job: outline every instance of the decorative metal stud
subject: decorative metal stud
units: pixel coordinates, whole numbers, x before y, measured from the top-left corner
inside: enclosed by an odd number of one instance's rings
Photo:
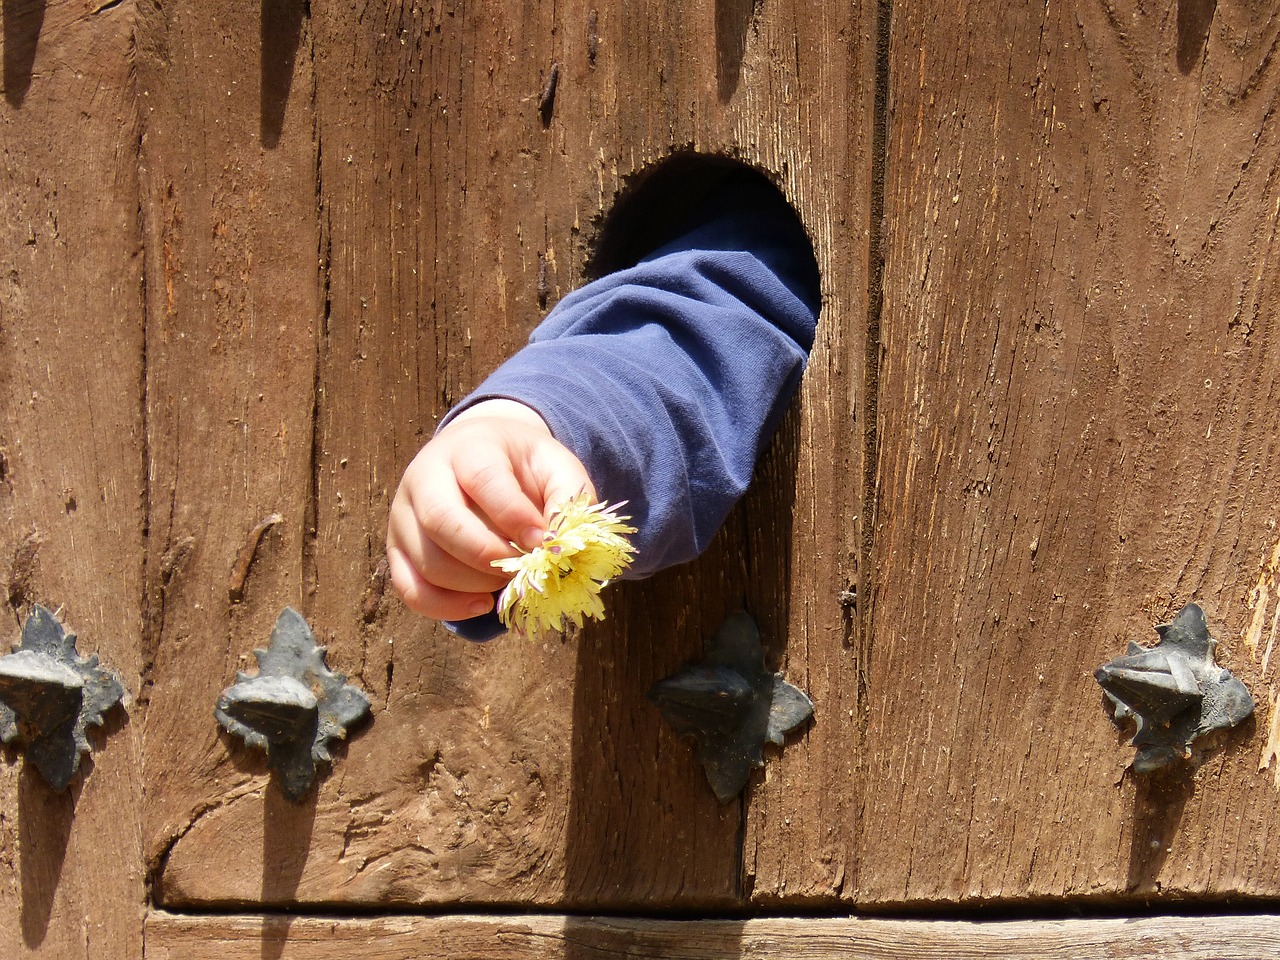
[[[1255,703],[1245,684],[1214,662],[1213,650],[1217,643],[1210,638],[1204,611],[1192,602],[1184,607],[1172,623],[1155,627],[1161,638],[1156,648],[1145,648],[1131,641],[1126,654],[1111,661],[1095,671],[1095,677],[1114,708],[1114,720],[1118,725],[1132,718],[1137,728],[1131,743],[1137,748],[1132,768],[1136,773],[1148,773],[1180,760],[1191,759],[1191,742],[1210,731],[1234,727],[1253,713]]]
[[[80,767],[83,756],[91,751],[86,728],[103,724],[104,714],[123,699],[124,687],[118,676],[100,665],[97,654],[82,659],[76,651],[76,635],[66,631],[49,610],[36,604],[23,627],[20,645],[10,654],[0,658],[0,741],[24,744],[26,757],[55,791],[64,791]]]
[[[679,735],[693,737],[710,785],[721,803],[727,803],[743,790],[753,769],[764,766],[763,747],[766,741],[782,747],[786,734],[813,716],[813,705],[806,693],[765,669],[763,644],[754,620],[743,611],[728,617],[706,649],[705,660],[656,683],[647,694]]]
[[[292,802],[302,802],[315,779],[317,764],[331,761],[330,744],[335,740],[345,739],[348,731],[367,716],[370,702],[362,691],[346,682],[346,675],[330,671],[325,663],[325,647],[316,645],[313,633],[304,618],[292,608],[285,608],[275,624],[268,648],[254,650],[260,668],[256,677],[240,672],[236,683],[222,692],[214,714],[223,728],[253,746],[267,751],[269,766],[279,774],[284,795]]]

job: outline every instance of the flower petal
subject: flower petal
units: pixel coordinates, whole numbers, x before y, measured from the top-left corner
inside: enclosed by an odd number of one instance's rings
[[[537,639],[544,633],[561,631],[566,620],[580,626],[584,616],[602,620],[606,616],[599,591],[633,562],[636,551],[625,535],[636,532],[616,510],[623,504],[591,503],[584,492],[562,504],[554,511],[544,543],[518,556],[494,561],[491,565],[514,575],[498,600],[499,619],[515,633]]]

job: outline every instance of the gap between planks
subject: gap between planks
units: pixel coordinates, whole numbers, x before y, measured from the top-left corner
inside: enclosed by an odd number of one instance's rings
[[[886,960],[909,957],[979,960],[996,957],[1030,960],[1164,960],[1207,960],[1227,957],[1280,958],[1280,915],[1246,914],[1229,916],[980,921],[861,918],[787,918],[732,920],[656,920],[543,915],[333,918],[279,915],[193,916],[151,911],[146,921],[146,960],[199,960],[216,955],[221,960],[324,960],[357,956],[364,960],[525,960],[532,957],[571,960],[615,960],[628,957],[679,960],[836,960]]]

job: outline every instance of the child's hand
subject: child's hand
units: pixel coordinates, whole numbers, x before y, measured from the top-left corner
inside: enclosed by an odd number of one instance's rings
[[[422,616],[445,620],[463,620],[487,613],[493,606],[492,592],[501,589],[510,578],[491,566],[490,561],[515,555],[511,541],[529,549],[541,543],[551,507],[585,490],[594,497],[594,489],[580,460],[553,437],[539,414],[515,400],[486,400],[462,412],[418,453],[405,472],[389,512],[387,554],[393,584],[407,605]]]

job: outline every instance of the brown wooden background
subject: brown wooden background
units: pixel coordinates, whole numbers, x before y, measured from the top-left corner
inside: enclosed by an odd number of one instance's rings
[[[1273,639],[1280,614],[1277,283],[1280,195],[1278,13],[1268,3],[806,4],[785,0],[602,3],[60,2],[5,0],[0,8],[0,565],[13,640],[31,602],[46,602],[128,681],[130,704],[98,738],[92,773],[66,797],[51,796],[10,750],[0,771],[0,955],[141,957],[146,910],[149,956],[194,956],[247,930],[267,956],[316,940],[315,927],[208,918],[291,907],[307,912],[585,911],[650,914],[1201,908],[1280,896]],[[773,173],[809,228],[823,274],[822,323],[803,389],[748,498],[704,559],[613,594],[610,623],[564,643],[465,645],[403,611],[379,572],[386,508],[401,471],[447,408],[521,343],[549,306],[579,283],[601,219],[632,175],[684,149],[734,156]],[[773,662],[815,699],[817,720],[754,780],[743,800],[721,808],[643,692],[692,656],[727,612],[745,605],[763,625]],[[1260,711],[1190,775],[1134,780],[1090,671],[1193,598],[1207,608],[1223,661],[1253,687]],[[305,613],[338,668],[369,692],[375,714],[308,803],[294,808],[268,783],[263,759],[218,733],[211,708],[287,603]],[[280,515],[252,552],[254,527]]]

